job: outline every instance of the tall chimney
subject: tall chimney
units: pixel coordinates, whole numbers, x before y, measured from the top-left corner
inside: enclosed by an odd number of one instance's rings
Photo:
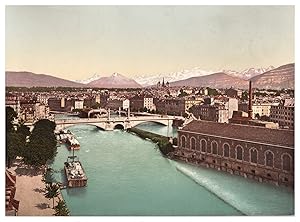
[[[249,97],[248,106],[248,117],[252,119],[252,115],[253,111],[252,108],[252,83],[253,82],[249,81],[249,92],[248,99]]]

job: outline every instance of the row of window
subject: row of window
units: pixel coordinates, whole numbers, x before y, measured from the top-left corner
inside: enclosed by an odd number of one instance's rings
[[[205,139],[201,139],[200,142],[200,147],[196,145],[196,140],[193,136],[190,139],[190,144],[189,148],[193,150],[197,150],[202,152],[203,153],[211,153],[215,155],[219,155],[224,157],[226,158],[230,158],[234,157],[236,159],[240,161],[244,160],[244,150],[242,146],[238,145],[236,146],[234,150],[230,150],[230,146],[228,143],[224,143],[222,147],[222,151],[221,154],[218,154],[218,144],[217,142],[213,140],[210,144],[210,146],[207,145],[207,141]],[[286,171],[290,171],[292,167],[291,168],[292,163],[292,159],[290,155],[286,153],[285,153],[281,155],[282,165],[282,169]],[[267,150],[264,154],[265,165],[269,167],[274,167],[274,154],[271,150]],[[252,147],[249,151],[250,157],[250,162],[256,164],[258,163],[258,151],[256,148]],[[183,134],[181,137],[180,144],[182,148],[187,148],[186,145],[186,138]]]

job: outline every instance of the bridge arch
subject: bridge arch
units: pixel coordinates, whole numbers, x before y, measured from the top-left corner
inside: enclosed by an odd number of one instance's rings
[[[168,125],[168,120],[143,120],[139,121],[131,122],[131,126],[133,127],[137,126],[141,124],[150,123],[155,123],[159,125],[165,126],[169,126]],[[170,124],[171,127],[172,125],[172,123],[170,119],[169,121],[170,121],[169,125]]]
[[[116,125],[115,123],[114,129],[119,129],[124,130],[125,128],[125,126],[121,123],[117,123]]]
[[[92,126],[104,131],[105,129],[105,127],[98,125],[100,124],[86,123],[78,123],[74,124],[58,124],[56,127],[57,130],[61,130],[69,128],[73,126],[82,125],[87,125]]]

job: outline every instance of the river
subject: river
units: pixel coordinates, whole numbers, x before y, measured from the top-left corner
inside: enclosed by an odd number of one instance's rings
[[[182,163],[165,159],[154,144],[124,131],[117,130],[113,131],[102,131],[95,127],[87,125],[78,125],[69,128],[81,144],[81,149],[75,153],[80,159],[88,177],[88,186],[84,188],[63,189],[62,194],[72,215],[178,215],[281,215],[294,214],[294,193],[290,189],[256,182],[236,176],[210,169],[196,167]],[[64,144],[58,147],[58,153],[51,167],[55,170],[55,178],[59,181],[64,181],[63,164],[71,153]],[[164,135],[177,135],[175,130],[152,123],[139,125],[139,128]]]

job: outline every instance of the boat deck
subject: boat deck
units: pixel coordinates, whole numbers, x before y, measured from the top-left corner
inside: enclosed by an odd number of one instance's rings
[[[65,167],[64,167],[67,179],[68,184],[67,182],[68,187],[83,187],[87,185],[87,177],[81,164],[79,160],[74,160],[76,161],[69,162],[65,162]]]

